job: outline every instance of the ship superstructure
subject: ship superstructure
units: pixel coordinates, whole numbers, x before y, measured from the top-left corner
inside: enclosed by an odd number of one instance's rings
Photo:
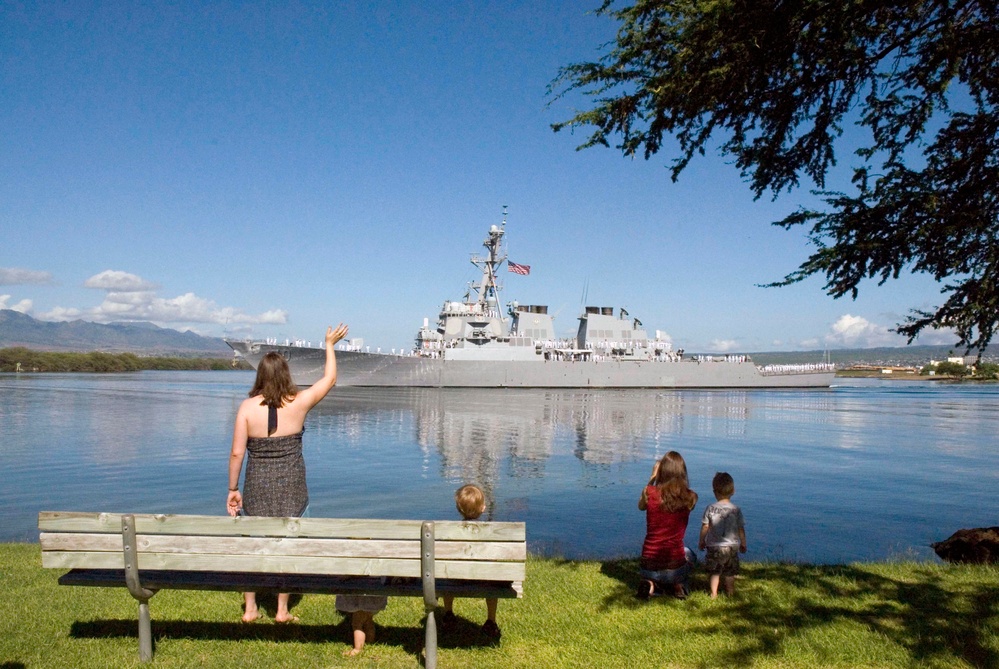
[[[503,250],[506,221],[505,211],[502,225],[492,225],[483,244],[487,254],[470,257],[481,273],[479,280],[470,283],[462,301],[445,300],[433,328],[427,318],[417,333],[414,350],[388,353],[372,352],[355,340],[337,350],[338,385],[361,386],[466,387],[715,388],[760,387],[828,387],[832,381],[835,369],[829,364],[787,365],[772,368],[758,367],[746,355],[732,355],[687,357],[659,332],[651,338],[640,321],[621,308],[586,306],[580,316],[576,336],[559,338],[547,305],[510,303],[502,310],[498,272],[507,258]],[[285,343],[225,339],[237,354],[255,366],[267,351],[276,350],[286,357],[297,384],[309,385],[321,376],[325,358],[324,349]]]

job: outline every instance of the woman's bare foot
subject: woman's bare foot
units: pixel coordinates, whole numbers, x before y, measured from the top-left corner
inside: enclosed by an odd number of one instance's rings
[[[249,623],[258,619],[260,615],[255,593],[251,592],[244,593],[244,613],[241,620],[245,623]]]
[[[276,615],[274,619],[276,623],[291,623],[299,621],[299,617],[293,615],[289,613],[289,614],[280,615]]]
[[[351,657],[359,655],[363,650],[363,648],[352,648],[354,647],[348,649],[343,652],[343,656],[347,657]]]

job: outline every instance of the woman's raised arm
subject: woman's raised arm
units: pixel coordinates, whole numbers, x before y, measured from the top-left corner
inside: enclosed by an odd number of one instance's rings
[[[309,388],[299,393],[299,399],[305,400],[306,406],[311,408],[325,397],[335,384],[337,379],[337,369],[335,353],[335,344],[342,340],[348,333],[348,327],[341,322],[335,329],[331,326],[328,327],[325,337],[326,353],[326,358],[324,370],[324,375]]]

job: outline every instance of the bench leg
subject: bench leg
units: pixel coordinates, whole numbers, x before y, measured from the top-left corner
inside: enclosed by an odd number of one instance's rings
[[[425,641],[425,669],[435,669],[437,664],[437,634],[435,618],[435,612],[431,609],[427,614]]]
[[[150,616],[148,600],[139,600],[139,607],[138,633],[139,641],[139,654],[141,662],[147,662],[151,661],[153,657],[153,653]]]
[[[435,669],[437,661],[437,634],[435,616],[435,612],[437,605],[437,598],[435,580],[435,527],[433,521],[424,521],[421,527],[421,568],[425,610],[427,614],[425,640],[425,669]]]

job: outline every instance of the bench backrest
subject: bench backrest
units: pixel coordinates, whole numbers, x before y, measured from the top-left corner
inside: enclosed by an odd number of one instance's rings
[[[139,570],[219,571],[269,573],[410,577],[421,577],[421,520],[408,520],[244,517],[134,514],[134,528]],[[435,579],[466,579],[513,582],[519,593],[525,575],[526,541],[524,522],[434,521]],[[39,512],[39,526],[43,568],[123,569],[122,514],[73,512]]]

